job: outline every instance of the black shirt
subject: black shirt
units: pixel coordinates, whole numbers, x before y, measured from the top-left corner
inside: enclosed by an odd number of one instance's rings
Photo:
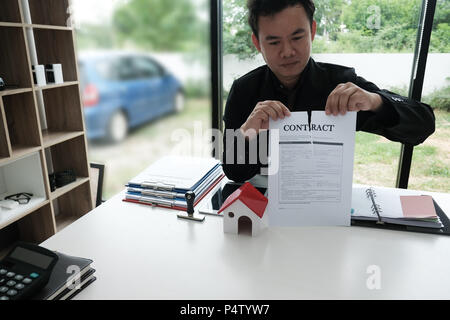
[[[412,145],[418,145],[435,131],[435,118],[432,109],[427,105],[379,88],[374,84],[361,77],[357,76],[354,69],[332,64],[315,62],[311,57],[293,90],[289,90],[282,85],[267,65],[262,66],[234,81],[227,100],[224,117],[225,129],[239,129],[249,116],[258,102],[269,100],[276,100],[281,102],[292,111],[324,110],[329,94],[341,83],[351,82],[363,89],[378,94],[382,97],[383,104],[378,112],[366,111],[358,111],[356,129],[381,135],[390,140]],[[236,141],[227,141],[227,134],[224,133],[224,144],[223,169],[228,178],[235,181],[245,181],[258,174],[262,165],[258,159],[258,164],[249,164],[248,157],[248,143],[246,143],[246,154],[236,154]],[[226,157],[226,153],[228,148],[235,148],[235,157],[231,164]],[[238,157],[245,164],[238,164]]]

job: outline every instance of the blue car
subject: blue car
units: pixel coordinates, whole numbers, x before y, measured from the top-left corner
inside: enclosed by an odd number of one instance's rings
[[[182,84],[160,64],[152,58],[144,54],[134,53],[109,52],[101,53],[79,54],[79,65],[84,108],[85,122],[88,139],[103,139],[113,142],[121,141],[127,136],[128,130],[171,112],[178,112],[182,110],[184,105],[184,96]]]

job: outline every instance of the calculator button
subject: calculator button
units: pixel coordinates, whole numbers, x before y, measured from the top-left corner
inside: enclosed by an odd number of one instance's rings
[[[2,296],[1,298],[0,296],[0,300],[10,300],[10,298],[6,296]]]
[[[8,287],[2,286],[4,287],[0,287],[0,293],[5,293],[10,289]]]
[[[23,280],[24,277],[21,275],[16,275],[14,278],[14,279],[19,281]]]
[[[5,275],[8,277],[10,277],[10,278],[15,276],[15,273],[11,272],[9,272]]]
[[[26,286],[20,283],[18,284],[13,288],[20,290],[24,288]]]
[[[7,284],[8,286],[12,286],[16,285],[16,282],[11,280],[12,281],[8,281]]]
[[[6,279],[2,278],[4,279],[0,279],[0,285],[6,281]]]
[[[7,270],[3,269],[0,269],[0,275],[3,275],[7,273]]]
[[[7,294],[7,295],[12,296],[16,295],[18,292],[16,290],[12,289],[8,291]]]
[[[30,276],[31,278],[35,279],[39,277],[39,274],[35,273],[31,273]]]
[[[31,279],[27,278],[25,278],[22,282],[26,284],[29,284],[33,281]]]

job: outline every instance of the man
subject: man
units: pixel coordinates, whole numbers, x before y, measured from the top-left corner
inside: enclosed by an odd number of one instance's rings
[[[344,115],[348,111],[358,111],[356,128],[363,131],[379,134],[391,140],[413,145],[421,144],[435,129],[435,118],[432,110],[429,106],[378,88],[377,86],[356,75],[354,69],[336,65],[315,62],[310,56],[312,43],[316,32],[316,23],[313,18],[315,7],[312,0],[249,0],[247,5],[249,10],[249,23],[253,31],[252,38],[253,43],[267,64],[252,71],[238,79],[232,85],[225,108],[224,120],[226,129],[236,130],[234,137],[224,135],[223,169],[229,179],[240,182],[247,180],[259,173],[262,166],[260,158],[256,164],[249,161],[249,143],[259,138],[260,131],[268,128],[270,118],[274,120],[286,118],[293,111],[325,110],[328,115]],[[246,148],[243,154],[237,148],[239,138],[245,139]],[[234,158],[227,157],[227,153],[234,154]]]

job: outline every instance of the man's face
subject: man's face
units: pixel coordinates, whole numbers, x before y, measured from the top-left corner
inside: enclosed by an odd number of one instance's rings
[[[258,38],[254,35],[251,36],[254,44],[258,50],[263,56],[267,64],[281,82],[285,84],[294,85],[305,67],[309,59],[311,50],[311,45],[315,35],[316,27],[314,20],[312,27],[302,5],[289,7],[278,13],[272,16],[260,16],[258,21],[259,33]]]

